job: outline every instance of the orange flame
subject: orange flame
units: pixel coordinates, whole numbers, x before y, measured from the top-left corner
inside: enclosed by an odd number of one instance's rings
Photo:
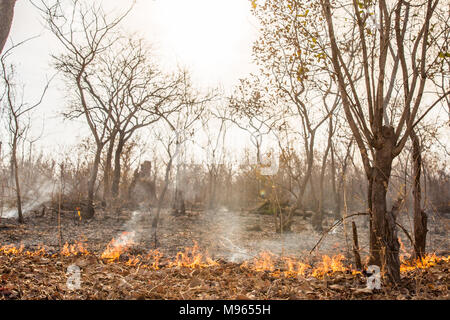
[[[406,260],[402,260],[402,263],[400,267],[400,271],[403,273],[411,271],[418,269],[427,269],[434,266],[440,262],[442,261],[446,262],[450,262],[450,256],[444,257],[438,257],[434,252],[433,254],[429,254],[424,256],[425,257],[420,258],[410,261]]]
[[[134,239],[135,232],[123,232],[117,240],[113,238],[108,244],[106,249],[101,255],[101,259],[105,259],[111,262],[118,261],[120,257],[124,252],[128,250],[130,246],[134,244],[133,237]]]
[[[319,278],[324,276],[324,275],[328,273],[339,272],[344,272],[348,269],[343,265],[342,260],[344,260],[344,256],[340,254],[337,255],[332,257],[330,257],[326,255],[322,256],[322,260],[318,265],[313,271],[312,275]]]
[[[61,255],[65,256],[69,256],[86,255],[90,254],[88,250],[85,248],[83,243],[77,240],[74,244],[70,244],[70,245],[66,242],[63,247],[60,253]]]
[[[194,245],[191,249],[190,247],[185,248],[184,252],[178,252],[174,261],[169,261],[168,264],[169,267],[186,267],[190,268],[203,267],[208,267],[218,265],[218,263],[206,255],[205,257],[200,251],[197,242],[194,241]]]
[[[22,243],[19,248],[18,248],[13,245],[9,245],[1,246],[0,249],[0,253],[2,253],[6,255],[20,255],[22,254],[30,256],[43,256],[47,255],[47,253],[44,247],[40,245],[37,250],[32,251],[26,250],[25,252],[24,247]]]
[[[17,248],[13,245],[7,245],[0,247],[0,253],[2,253],[6,255],[18,255],[22,253],[24,249],[24,247],[22,243],[19,248]]]
[[[306,272],[311,266],[302,262],[298,261],[296,261],[292,258],[288,257],[283,258],[283,259],[285,263],[285,266],[287,270],[282,273],[287,277],[292,277],[305,276]]]
[[[273,260],[274,256],[275,255],[270,252],[266,251],[259,253],[259,258],[254,258],[253,262],[255,271],[274,271],[275,268]]]
[[[277,277],[293,277],[304,276],[308,274],[317,278],[321,278],[326,274],[331,274],[337,272],[350,272],[354,275],[361,272],[352,269],[351,264],[349,267],[344,265],[344,256],[340,254],[331,257],[326,255],[322,256],[322,260],[314,267],[299,259],[291,257],[285,257],[279,258],[270,252],[263,252],[250,261],[246,261],[241,264],[241,268],[245,268],[259,272],[270,272],[271,275]],[[219,265],[219,263],[210,258],[206,253],[200,250],[198,244],[194,241],[194,246],[185,248],[183,252],[178,252],[175,258],[167,261],[166,267],[177,267],[198,268],[211,267]],[[124,232],[116,239],[113,238],[100,257],[110,262],[118,262],[121,255],[133,244],[134,232]],[[444,257],[440,257],[433,253],[426,255],[421,259],[409,260],[402,258],[401,262],[400,272],[405,273],[416,270],[422,270],[430,268],[441,262],[450,262],[450,256]],[[161,252],[157,250],[151,250],[145,255],[130,256],[128,260],[124,263],[129,266],[138,266],[157,270],[161,267],[160,262],[163,256]],[[11,245],[0,246],[0,254],[7,255],[49,256],[44,247],[40,246],[34,251],[24,250],[24,245],[22,244],[18,247]],[[65,243],[59,254],[62,256],[72,256],[87,255],[91,254],[86,248],[84,242],[77,241],[73,244]],[[276,267],[279,264],[280,268]]]

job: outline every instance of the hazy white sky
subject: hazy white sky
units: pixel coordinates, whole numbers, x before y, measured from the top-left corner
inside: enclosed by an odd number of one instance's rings
[[[222,86],[228,93],[239,79],[255,69],[251,62],[251,49],[257,33],[256,23],[250,12],[250,3],[246,0],[138,0],[132,12],[121,26],[126,32],[136,32],[146,38],[154,47],[160,63],[168,70],[175,69],[178,65],[188,67],[192,72],[195,82],[200,86]],[[15,16],[11,32],[11,38],[15,43],[30,37],[40,35],[37,39],[32,40],[16,50],[13,60],[17,65],[19,74],[25,85],[26,96],[32,99],[37,97],[46,80],[54,74],[54,70],[50,67],[51,59],[50,54],[56,54],[60,51],[56,40],[44,26],[37,9],[32,6],[29,1],[19,0],[16,6]],[[39,134],[43,129],[43,137],[40,144],[44,146],[55,145],[62,151],[63,146],[73,143],[88,132],[83,129],[84,122],[77,123],[69,122],[62,123],[58,113],[65,107],[64,88],[57,78],[53,83],[42,106],[35,114],[34,133]],[[106,10],[125,9],[131,4],[133,0],[103,0]],[[46,125],[42,123],[42,118],[46,118]]]
[[[147,39],[155,49],[158,61],[168,70],[174,69],[178,66],[187,66],[192,72],[195,82],[200,86],[222,86],[226,92],[230,92],[239,79],[256,70],[251,57],[252,45],[257,36],[258,29],[257,24],[250,11],[251,3],[247,0],[137,0],[134,9],[121,26],[126,31],[132,33],[136,32]],[[26,96],[35,101],[47,78],[55,74],[51,66],[51,54],[58,54],[59,47],[54,37],[44,26],[37,9],[27,0],[18,0],[10,38],[17,42],[40,35],[15,51],[13,60],[17,65],[19,74],[25,85]],[[69,150],[80,138],[89,135],[84,120],[64,122],[58,114],[66,105],[64,87],[57,79],[53,83],[42,106],[34,114],[34,135],[44,134],[38,146],[59,151]],[[107,11],[124,10],[130,6],[133,0],[102,0]],[[241,132],[233,131],[233,143],[242,140]],[[432,113],[446,112],[440,106]],[[450,138],[444,134],[444,143],[448,143]]]

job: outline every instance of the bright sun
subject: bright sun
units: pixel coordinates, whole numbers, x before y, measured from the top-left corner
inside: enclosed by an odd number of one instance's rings
[[[138,29],[142,29],[152,42],[153,41],[164,56],[169,59],[168,64],[174,62],[187,66],[192,69],[196,77],[205,84],[221,83],[226,85],[236,80],[237,75],[243,75],[247,71],[251,61],[251,47],[256,31],[250,12],[250,3],[246,0],[157,0],[138,1],[135,11],[140,25]]]

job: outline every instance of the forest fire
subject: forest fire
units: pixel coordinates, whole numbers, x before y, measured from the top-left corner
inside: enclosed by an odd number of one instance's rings
[[[413,260],[402,260],[402,263],[400,269],[401,272],[404,273],[418,269],[427,269],[434,266],[441,261],[448,262],[450,261],[450,256],[444,257],[440,257],[433,253],[434,254],[429,254],[424,256],[424,257]]]
[[[47,255],[45,248],[41,246],[39,246],[37,250],[32,251],[26,250],[24,250],[24,246],[22,243],[19,248],[15,247],[14,245],[10,245],[0,246],[0,254],[9,255],[18,255],[37,256],[42,256]]]
[[[244,267],[252,269],[256,271],[261,272],[270,271],[270,272],[275,270],[274,259],[273,260],[274,256],[271,252],[264,251],[259,254],[259,257],[255,257],[252,262],[252,264],[249,268],[249,263],[250,262],[246,261],[242,264],[242,267]]]
[[[160,269],[160,265],[159,264],[161,259],[163,255],[159,250],[155,249],[156,250],[150,250],[144,257],[143,255],[131,256],[129,257],[127,262],[125,263],[126,265],[135,267],[137,266],[151,269],[156,270]]]
[[[0,0],[0,300],[27,299],[128,299],[259,299],[264,300],[343,299],[450,299],[449,246],[450,213],[449,116],[450,18],[447,1],[432,0],[418,1],[391,0],[367,1],[298,0],[180,1]],[[38,27],[40,38],[32,37]]]
[[[283,272],[286,277],[294,277],[303,276],[306,274],[306,270],[311,268],[311,266],[307,264],[303,263],[292,258],[287,257],[283,259],[285,263],[287,270]]]
[[[78,241],[77,240],[74,244],[70,244],[70,245],[66,242],[63,247],[60,253],[61,255],[66,256],[68,256],[89,255],[90,254],[88,250],[87,250],[82,242]]]
[[[106,249],[101,255],[101,259],[105,259],[109,262],[118,261],[120,257],[124,252],[128,250],[130,246],[134,244],[133,240],[135,236],[135,232],[123,232],[117,240],[113,238],[108,244]]]
[[[174,261],[169,261],[168,266],[171,267],[185,267],[192,268],[201,267],[199,268],[205,267],[209,267],[218,265],[218,263],[206,255],[202,254],[198,246],[197,242],[194,242],[194,246],[191,248],[185,248],[184,252],[178,252]]]
[[[326,274],[333,274],[338,272],[356,274],[361,272],[344,263],[345,258],[341,253],[334,256],[323,255],[321,261],[312,266],[294,257],[279,257],[268,251],[264,251],[251,260],[244,261],[241,265],[241,269],[252,270],[256,272],[267,272],[276,277],[283,276],[287,278],[294,277],[303,277],[307,275],[317,278],[321,278]],[[154,270],[158,270],[163,267],[170,268],[203,268],[219,266],[220,264],[199,248],[198,244],[194,241],[194,246],[185,248],[183,252],[178,252],[174,258],[162,263],[163,253],[157,249],[151,250],[146,255],[128,255],[124,265],[134,267],[142,267]],[[101,253],[100,258],[105,260],[109,263],[120,263],[120,258],[133,244],[134,233],[124,232],[116,239],[112,239],[108,244],[106,249]],[[421,259],[412,260],[402,259],[401,272],[405,273],[419,269],[427,269],[443,262],[450,262],[450,256],[438,256],[433,253],[425,256]],[[0,246],[0,255],[11,256],[15,255],[55,257],[59,255],[51,254],[41,245],[35,250],[25,250],[23,243],[18,247],[11,245]],[[92,255],[83,242],[77,240],[72,244],[65,243],[59,254],[64,257]]]
[[[343,255],[339,254],[338,255],[331,257],[325,255],[322,257],[322,261],[318,264],[317,268],[313,269],[312,276],[317,277],[322,277],[324,274],[337,272],[345,272],[349,269],[345,267],[342,262],[345,259]]]
[[[284,275],[286,277],[304,277],[307,273],[316,278],[322,278],[325,274],[339,272],[350,272],[355,273],[355,271],[345,266],[343,262],[344,256],[340,254],[330,257],[327,255],[322,256],[322,261],[317,264],[314,268],[310,265],[291,257],[283,257],[279,260],[273,253],[265,251],[259,254],[259,256],[255,258],[250,262],[248,261],[244,262],[241,267],[250,269],[259,272],[270,272],[271,275],[276,276]],[[279,264],[280,268],[275,267]]]
[[[268,272],[275,276],[295,277],[309,275],[316,278],[321,278],[326,274],[332,274],[338,272],[349,272],[354,274],[361,273],[350,266],[344,264],[345,258],[341,253],[334,256],[323,255],[322,260],[313,266],[293,257],[283,257],[279,258],[274,254],[268,251],[264,251],[251,260],[244,261],[241,265],[241,269],[246,269],[258,272]],[[201,250],[195,241],[194,246],[185,248],[183,252],[178,252],[174,258],[162,263],[163,253],[157,249],[151,250],[146,255],[128,255],[125,265],[134,267],[139,266],[158,271],[163,266],[169,268],[204,268],[217,266],[221,264],[214,260]],[[123,232],[117,239],[113,238],[108,244],[105,250],[101,253],[100,258],[110,263],[119,262],[121,257],[134,243],[134,232]],[[450,256],[438,256],[434,252],[419,259],[414,260],[402,258],[400,271],[404,273],[420,269],[427,269],[436,265],[441,262],[450,262]],[[0,246],[0,254],[7,256],[19,255],[56,257],[58,254],[50,254],[42,245],[35,250],[26,250],[23,244],[18,247],[11,245]],[[68,257],[72,256],[93,255],[82,241],[76,241],[72,244],[65,243],[59,254],[61,256]]]

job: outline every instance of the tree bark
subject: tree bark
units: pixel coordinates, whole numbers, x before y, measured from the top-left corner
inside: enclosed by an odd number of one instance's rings
[[[173,205],[173,210],[174,214],[178,215],[182,215],[186,214],[185,209],[184,192],[178,189],[175,192],[175,197]]]
[[[310,151],[306,150],[307,162],[307,168],[306,172],[304,176],[299,184],[299,191],[297,199],[295,204],[290,209],[285,220],[283,217],[283,223],[282,230],[289,230],[292,222],[293,213],[298,209],[303,209],[304,205],[304,197],[307,185],[310,180],[312,175],[312,171],[314,156],[314,148],[315,132],[312,132],[311,134],[309,150]],[[311,185],[312,187],[312,182]]]
[[[414,208],[414,246],[415,258],[422,258],[425,253],[426,246],[427,224],[427,216],[421,207],[421,181],[420,183],[422,160],[420,146],[420,142],[418,137],[416,133],[412,129],[411,134],[411,138],[413,146],[414,178],[413,186]]]
[[[106,157],[104,173],[104,180],[103,201],[108,205],[110,204],[111,194],[111,181],[112,161],[112,157],[114,145],[115,141],[116,133],[113,132],[110,139],[107,153]]]
[[[160,215],[165,196],[169,185],[170,171],[171,171],[173,159],[171,155],[170,158],[166,168],[164,183],[164,186],[162,191],[158,200],[157,209],[157,211],[153,219],[152,224],[152,232],[154,240],[154,245],[155,249],[158,245],[157,236],[157,229],[160,218]]]
[[[395,145],[395,135],[393,127],[383,126],[381,131],[378,135],[377,146],[375,150],[374,165],[372,172],[372,211],[372,225],[371,232],[373,241],[370,254],[370,264],[376,265],[385,270],[392,281],[397,282],[400,280],[400,274],[399,245],[396,228],[396,211],[387,212],[386,196],[392,167],[393,156],[393,152]]]
[[[24,222],[22,209],[21,196],[21,192],[20,187],[18,163],[16,154],[17,152],[17,135],[14,135],[13,139],[12,154],[12,162],[14,170],[14,175],[16,194],[17,205],[18,217],[18,222],[22,224]]]
[[[327,145],[322,161],[319,184],[319,200],[317,210],[312,220],[314,229],[317,231],[322,232],[323,230],[322,225],[323,221],[323,217],[324,211],[323,213],[324,193],[324,180],[326,167],[328,156],[332,147],[332,141],[333,129],[332,122],[333,120],[331,116],[329,122]],[[333,181],[331,185],[334,185]],[[334,174],[333,177],[334,180]],[[312,185],[312,180],[311,183]]]
[[[124,138],[121,136],[119,136],[119,139],[116,151],[115,150],[114,169],[113,178],[111,191],[114,199],[118,198],[119,194],[119,190],[121,171],[121,156],[125,142]]]
[[[217,179],[216,175],[215,168],[211,168],[209,174],[209,201],[208,208],[211,209],[215,209],[216,207],[216,185]]]
[[[16,1],[17,0],[0,0],[0,54],[2,53],[4,46],[6,43],[12,24],[14,13],[14,9]]]
[[[85,218],[90,219],[94,217],[95,211],[93,201],[94,203],[95,187],[95,183],[97,179],[98,171],[101,157],[101,153],[104,146],[104,144],[98,144],[97,147],[96,154],[94,160],[93,166],[91,171],[91,175],[88,184],[88,196],[87,211],[85,215]]]
[[[330,170],[331,174],[331,182],[333,197],[334,206],[333,210],[333,214],[336,220],[340,219],[341,218],[340,209],[340,198],[338,194],[336,183],[336,166],[334,152],[334,148],[332,145],[331,150],[331,166]]]
[[[356,225],[354,221],[352,221],[353,242],[353,249],[355,261],[356,268],[359,270],[362,270],[362,265],[361,258],[359,252],[359,247],[357,230]]]

